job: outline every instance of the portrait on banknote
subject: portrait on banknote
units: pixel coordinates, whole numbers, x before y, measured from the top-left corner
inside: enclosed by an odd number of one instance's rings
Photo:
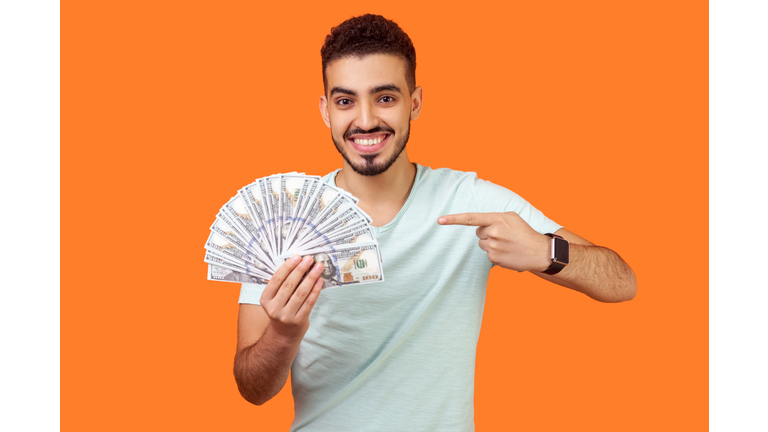
[[[336,273],[336,268],[333,263],[330,257],[325,253],[320,253],[315,255],[314,256],[315,262],[323,263],[324,269],[321,275],[324,281],[323,288],[336,286],[340,285],[337,279],[335,279]]]

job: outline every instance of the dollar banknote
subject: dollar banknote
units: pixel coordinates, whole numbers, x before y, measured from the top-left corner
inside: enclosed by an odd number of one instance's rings
[[[245,268],[238,263],[233,262],[226,257],[210,250],[206,252],[204,261],[210,265],[212,265],[223,268],[240,273],[251,278],[255,277],[263,280],[267,280],[271,277],[271,273],[263,272],[252,267],[248,267],[247,262]]]
[[[223,267],[212,264],[208,264],[208,280],[220,281],[224,282],[245,283],[266,284],[269,280],[253,276],[249,276],[239,272]]]
[[[331,245],[307,251],[303,254],[313,256],[315,262],[323,263],[324,269],[322,275],[323,281],[323,288],[355,284],[361,284],[384,281],[383,269],[380,256],[379,245],[375,242],[360,243],[335,246]],[[279,257],[284,262],[294,254],[284,254]]]

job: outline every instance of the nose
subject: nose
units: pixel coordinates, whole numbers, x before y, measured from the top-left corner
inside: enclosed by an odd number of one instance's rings
[[[369,130],[379,125],[379,121],[378,114],[377,110],[374,104],[370,103],[362,103],[358,106],[360,107],[358,115],[355,121],[355,126],[361,129],[365,130]]]

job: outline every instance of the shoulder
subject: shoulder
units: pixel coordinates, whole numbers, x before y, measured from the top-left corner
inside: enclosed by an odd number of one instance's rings
[[[521,216],[529,225],[539,232],[553,232],[562,227],[548,218],[544,214],[518,194],[505,187],[489,181],[481,179],[475,172],[466,172],[453,170],[445,168],[433,169],[425,167],[425,177],[431,177],[435,185],[451,188],[455,194],[455,198],[461,200],[472,200],[471,205],[479,212],[514,212]]]
[[[455,170],[448,168],[434,168],[418,165],[418,180],[425,188],[451,189],[459,190],[462,192],[471,192],[478,180],[478,175],[474,172],[468,172]]]
[[[419,173],[425,178],[446,180],[451,181],[460,181],[474,178],[478,178],[476,172],[468,172],[455,170],[448,168],[432,168],[428,166],[417,165]]]
[[[441,168],[433,169],[429,167],[421,167],[424,179],[424,183],[430,185],[434,188],[446,188],[451,189],[473,200],[478,209],[482,211],[492,211],[484,209],[489,205],[497,204],[501,201],[507,204],[512,204],[516,203],[520,204],[525,201],[517,194],[506,188],[486,180],[481,179],[476,172],[470,172],[460,171],[447,168]]]

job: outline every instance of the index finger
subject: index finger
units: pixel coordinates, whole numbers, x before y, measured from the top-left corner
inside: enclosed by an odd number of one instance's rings
[[[492,224],[494,220],[494,217],[492,213],[464,213],[460,214],[448,215],[438,218],[438,224],[443,225],[453,225],[476,226],[488,226]]]

